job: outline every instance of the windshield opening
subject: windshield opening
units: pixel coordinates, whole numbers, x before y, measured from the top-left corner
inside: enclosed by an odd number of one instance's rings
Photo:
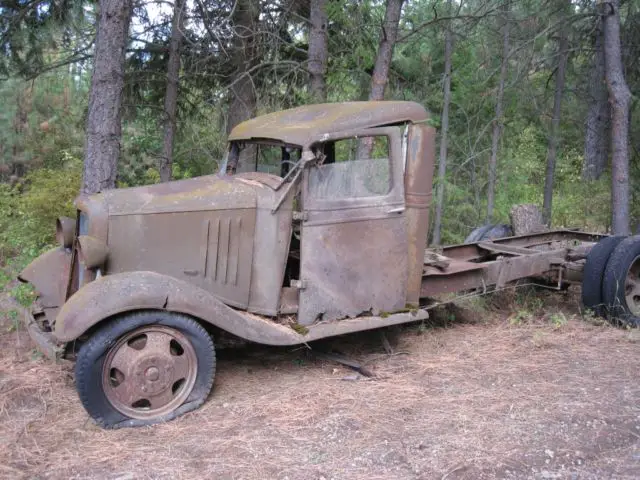
[[[255,141],[236,141],[230,142],[226,157],[221,166],[220,174],[231,175],[248,172],[260,172],[267,173],[284,178],[294,165],[300,160],[302,150],[299,146],[287,144],[273,140],[257,140]]]

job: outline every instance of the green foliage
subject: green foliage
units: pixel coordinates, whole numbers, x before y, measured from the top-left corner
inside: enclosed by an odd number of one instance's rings
[[[556,312],[551,314],[549,318],[551,322],[554,326],[556,328],[560,328],[566,325],[568,321],[565,314],[562,312]]]
[[[37,254],[41,249],[54,242],[55,230],[55,220],[61,216],[75,216],[72,202],[79,192],[81,180],[81,161],[65,152],[61,152],[61,167],[57,169],[43,168],[35,170],[26,176],[24,181],[12,187],[6,184],[0,184],[0,249],[11,250],[25,254]]]
[[[31,350],[31,360],[34,361],[38,361],[43,359],[44,358],[44,354],[39,350],[35,348]]]
[[[518,310],[515,314],[511,316],[509,321],[511,325],[520,325],[529,322],[533,317],[532,313],[527,310]]]
[[[81,157],[84,138],[84,111],[86,107],[86,85],[84,81],[73,82],[68,76],[49,73],[32,82],[19,81],[15,79],[0,83],[0,99],[4,104],[0,116],[0,177],[4,170],[13,170],[20,175],[29,169],[43,167],[57,169],[62,167],[65,160],[61,152],[66,152],[75,157]]]
[[[35,300],[37,295],[31,284],[19,284],[12,290],[12,295],[21,306],[25,307],[29,307]]]
[[[558,228],[583,228],[588,230],[597,231],[606,229],[610,216],[610,181],[606,175],[594,182],[584,182],[581,177],[583,155],[574,148],[565,148],[559,152],[556,168],[552,224]],[[505,158],[501,158],[498,188],[496,194],[496,217],[508,224],[509,211],[514,204],[527,203],[542,205],[542,187],[544,183],[544,171],[542,159],[546,159],[546,136],[538,127],[528,126],[516,137],[512,147],[505,149]]]
[[[5,271],[2,269],[0,269],[0,291],[4,290],[4,289],[8,283],[12,280],[11,276]]]
[[[20,320],[18,311],[14,309],[13,309],[6,312],[6,316],[11,322],[8,328],[8,331],[11,332],[17,331],[19,328]]]

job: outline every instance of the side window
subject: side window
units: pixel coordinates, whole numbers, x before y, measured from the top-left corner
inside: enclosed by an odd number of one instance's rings
[[[391,170],[389,144],[389,140],[386,135],[342,139],[317,145],[314,149],[325,157],[323,164],[310,170],[308,190],[311,197],[317,199],[332,199],[355,198],[387,195],[391,188]]]

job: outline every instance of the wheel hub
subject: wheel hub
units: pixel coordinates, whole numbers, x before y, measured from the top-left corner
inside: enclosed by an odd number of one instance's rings
[[[157,367],[149,367],[145,372],[145,376],[149,381],[154,382],[158,380],[159,378],[159,371]]]
[[[133,369],[139,393],[144,396],[144,394],[156,394],[168,388],[173,382],[173,367],[171,358],[165,356],[153,355],[148,357],[143,358],[137,363]]]
[[[632,262],[627,272],[625,283],[625,298],[628,310],[635,316],[640,316],[640,257],[636,257]]]

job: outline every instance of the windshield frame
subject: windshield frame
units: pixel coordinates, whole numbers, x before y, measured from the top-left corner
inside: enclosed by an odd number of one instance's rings
[[[254,145],[258,146],[262,145],[274,147],[279,147],[294,150],[299,150],[301,157],[304,149],[303,146],[287,143],[280,140],[268,138],[252,138],[248,140],[229,140],[225,156],[220,165],[218,172],[219,175],[235,175],[235,169],[231,172],[228,171],[230,159],[231,161],[234,156],[239,156],[242,149],[249,145]],[[297,161],[290,161],[293,163],[297,163]]]

